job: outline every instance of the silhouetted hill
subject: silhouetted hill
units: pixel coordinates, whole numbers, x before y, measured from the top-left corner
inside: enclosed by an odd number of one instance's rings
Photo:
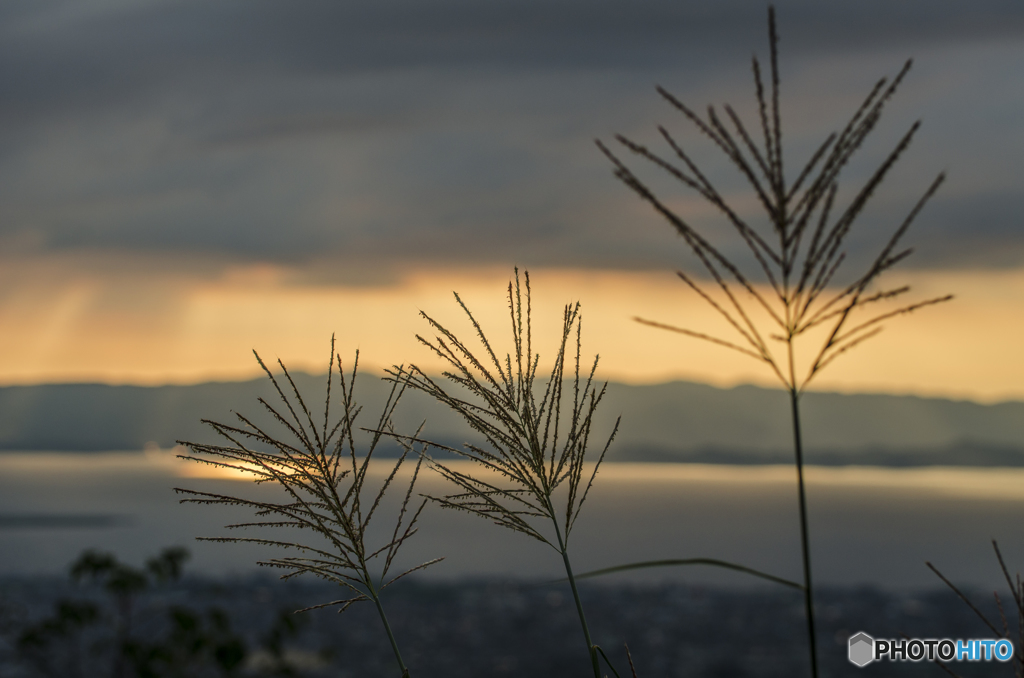
[[[204,417],[230,423],[233,409],[253,417],[262,412],[256,398],[277,399],[268,379],[250,381],[153,387],[64,384],[0,387],[0,449],[82,451],[142,449],[149,442],[168,448],[180,439],[213,442],[212,431],[200,422]],[[935,465],[1024,466],[1024,402],[1008,402],[990,405],[933,398],[869,394],[808,393],[804,397],[805,442],[810,463],[902,466]],[[603,408],[607,433],[615,416],[622,414],[622,426],[608,458],[623,461],[681,461],[711,463],[773,463],[790,461],[791,445],[788,401],[785,392],[746,385],[725,389],[697,383],[675,382],[635,387],[611,383]],[[460,444],[468,435],[454,415],[415,392],[403,399],[397,422],[400,431],[411,431],[426,419],[425,435],[445,444]],[[366,406],[360,423],[371,427],[391,385],[364,374],[357,385],[356,398]],[[315,417],[322,416],[325,377],[300,373],[293,376]]]

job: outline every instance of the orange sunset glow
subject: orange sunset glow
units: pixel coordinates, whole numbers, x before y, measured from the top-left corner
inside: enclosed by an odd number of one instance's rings
[[[583,302],[586,352],[600,353],[603,378],[635,384],[687,379],[717,385],[778,385],[769,368],[729,350],[637,324],[634,315],[731,339],[731,328],[672,274],[677,267],[706,276],[675,231],[620,180],[594,140],[613,150],[662,200],[730,257],[750,254],[716,207],[618,142],[617,134],[672,157],[659,128],[672,135],[728,204],[755,228],[770,234],[754,185],[655,86],[697,110],[728,103],[763,145],[749,55],[766,53],[763,6],[663,4],[633,16],[630,31],[613,12],[588,29],[560,15],[545,18],[524,40],[494,39],[491,13],[453,18],[451,31],[411,41],[383,17],[354,30],[329,8],[244,10],[269,36],[285,25],[333,26],[343,33],[265,42],[244,32],[196,36],[191,19],[169,20],[174,2],[140,9],[139,22],[160,37],[140,40],[119,3],[85,3],[14,14],[0,38],[12,65],[0,112],[0,385],[75,382],[152,385],[250,378],[257,373],[251,350],[312,372],[323,371],[332,333],[344,358],[359,348],[364,365],[377,369],[408,362],[439,368],[414,337],[427,329],[419,310],[451,323],[462,322],[450,292],[460,292],[488,327],[506,327],[504,290],[515,266],[533,273],[537,336],[551,336],[565,302]],[[790,186],[828,134],[842,130],[880,77],[890,82],[914,58],[837,181],[837,210],[847,206],[911,128],[918,130],[866,204],[841,248],[849,255],[835,282],[855,274],[878,252],[941,171],[947,177],[899,244],[916,250],[878,283],[914,286],[912,302],[952,293],[956,300],[889,321],[882,335],[837,360],[810,385],[815,390],[917,394],[992,401],[1024,398],[1024,362],[1017,360],[1024,302],[1021,171],[1019,40],[1013,11],[883,18],[884,35],[858,29],[868,10],[781,2],[778,8],[782,184]],[[178,40],[198,41],[192,64]],[[807,338],[797,362],[808,359],[818,339]],[[71,46],[49,54],[46,44]]]
[[[377,369],[404,362],[438,370],[439,365],[414,337],[429,330],[420,310],[455,328],[466,324],[451,294],[456,290],[482,323],[496,335],[507,326],[506,288],[513,271],[493,268],[459,272],[428,270],[411,272],[394,284],[377,287],[308,286],[290,283],[286,267],[252,266],[233,269],[217,280],[157,273],[132,283],[95,271],[57,284],[21,286],[2,300],[0,320],[7,329],[0,337],[0,379],[5,383],[84,381],[149,384],[249,378],[257,374],[252,348],[267,358],[281,357],[288,365],[316,373],[325,370],[328,341],[333,332],[343,359],[359,348],[363,365]],[[892,279],[910,283],[919,298],[954,293],[954,301],[891,320],[883,334],[839,359],[812,383],[815,390],[912,393],[989,401],[1024,397],[1024,363],[1009,361],[1024,331],[1024,272],[921,272]],[[535,330],[541,353],[554,350],[542,341],[557,334],[562,304],[579,299],[584,313],[584,352],[600,354],[600,373],[604,378],[633,384],[683,379],[726,385],[749,383],[776,386],[769,368],[730,350],[632,322],[634,315],[729,337],[716,313],[669,272],[636,272],[533,270]]]

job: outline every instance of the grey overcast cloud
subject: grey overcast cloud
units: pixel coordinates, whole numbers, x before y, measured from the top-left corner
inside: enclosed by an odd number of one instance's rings
[[[345,270],[378,270],[411,262],[501,264],[626,270],[678,264],[679,249],[665,247],[672,234],[616,180],[592,142],[620,132],[655,145],[657,124],[669,126],[727,191],[745,188],[712,146],[658,98],[653,86],[661,84],[695,108],[732,102],[748,122],[755,123],[749,57],[767,58],[766,3],[748,1],[509,1],[7,0],[0,5],[0,247],[9,257],[51,252],[107,252],[130,257],[158,253],[215,262],[276,262],[322,270],[345,284]],[[894,75],[909,56],[916,64],[847,178],[852,181],[873,168],[916,118],[925,122],[914,144],[864,217],[866,239],[893,228],[940,170],[950,179],[916,225],[914,267],[1014,268],[1024,264],[1023,190],[1024,3],[1006,0],[970,3],[938,0],[778,1],[786,165],[795,168],[828,133],[843,124],[878,77]],[[707,210],[693,201],[695,220]],[[667,184],[682,201],[693,198]]]

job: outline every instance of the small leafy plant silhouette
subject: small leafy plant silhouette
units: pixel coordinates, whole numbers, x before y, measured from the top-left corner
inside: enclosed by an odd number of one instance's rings
[[[477,471],[468,473],[434,459],[430,463],[441,475],[460,489],[458,493],[430,498],[446,508],[468,512],[542,542],[560,553],[575,602],[595,677],[601,678],[599,657],[605,654],[592,640],[569,557],[568,540],[605,455],[617,431],[618,419],[589,473],[585,463],[596,412],[608,384],[598,387],[593,378],[598,361],[596,356],[588,374],[581,375],[581,319],[579,302],[564,307],[562,333],[551,370],[546,379],[538,377],[540,355],[533,353],[530,276],[525,272],[524,296],[517,268],[514,282],[508,284],[513,350],[500,360],[478,321],[456,292],[454,296],[474,328],[482,350],[482,359],[452,332],[424,312],[420,313],[438,334],[434,339],[417,338],[449,366],[443,375],[451,384],[447,386],[412,365],[408,370],[398,366],[390,372],[393,381],[421,391],[453,409],[474,430],[484,437],[486,445],[465,444],[461,449],[413,438],[400,438],[405,446],[418,441],[472,462]]]
[[[774,8],[769,6],[771,92],[766,96],[759,61],[753,57],[753,70],[763,143],[760,148],[732,107],[725,105],[725,121],[711,105],[705,121],[661,86],[656,91],[720,149],[750,185],[771,226],[766,234],[755,228],[730,205],[675,138],[663,127],[658,127],[674,158],[670,160],[619,134],[616,138],[625,148],[669,174],[717,208],[757,263],[753,273],[743,270],[647,186],[600,140],[596,144],[614,165],[614,175],[669,222],[701,264],[711,284],[679,270],[678,277],[720,314],[737,336],[732,340],[637,317],[639,322],[717,344],[736,351],[767,365],[790,394],[798,486],[805,601],[812,675],[817,676],[817,658],[799,404],[800,395],[814,377],[839,356],[880,333],[884,320],[953,298],[944,296],[870,313],[882,304],[907,294],[909,286],[875,289],[878,278],[912,253],[899,245],[916,216],[945,179],[940,172],[866,269],[839,283],[849,234],[855,222],[881,182],[910,144],[921,123],[915,123],[843,208],[837,204],[840,174],[880,119],[882,111],[911,67],[909,60],[892,81],[880,79],[841,132],[830,134],[791,183],[786,181],[783,165],[777,38]],[[812,353],[806,372],[798,371],[795,344],[800,337],[823,333],[822,345]],[[759,317],[767,318],[767,332]],[[716,287],[720,298],[708,291]]]
[[[180,547],[172,547],[163,550],[158,557],[150,559],[144,572],[121,563],[111,554],[86,550],[71,567],[70,574],[73,581],[88,579],[102,583],[105,590],[115,598],[117,611],[116,642],[118,650],[115,654],[113,677],[118,678],[127,675],[130,650],[134,644],[131,640],[134,602],[138,595],[150,585],[150,579],[159,584],[176,580],[181,576],[183,565],[189,556],[188,551]]]
[[[155,678],[165,676],[238,676],[242,671],[250,651],[243,638],[232,630],[229,617],[222,609],[211,607],[202,612],[177,605],[153,605],[152,592],[180,580],[188,552],[181,547],[170,547],[148,560],[144,569],[128,566],[112,554],[86,550],[70,567],[71,580],[92,590],[100,589],[108,595],[107,601],[94,596],[83,600],[63,599],[56,602],[54,615],[24,628],[18,636],[17,648],[21,657],[43,675],[73,678],[80,676],[108,675],[114,678]]]
[[[372,601],[378,612],[403,678],[409,675],[379,596],[383,589],[408,574],[440,561],[438,557],[389,577],[399,550],[417,530],[415,526],[427,500],[410,506],[423,457],[418,457],[389,541],[373,549],[366,544],[367,528],[411,450],[408,445],[377,489],[367,484],[372,456],[385,432],[392,431],[391,418],[405,387],[401,382],[395,382],[362,459],[357,454],[356,421],[361,409],[353,397],[358,364],[358,352],[350,375],[346,376],[332,340],[323,423],[318,426],[283,362],[278,362],[293,397],[287,396],[278,380],[256,353],[257,361],[270,380],[283,405],[276,408],[260,397],[259,402],[284,430],[284,435],[268,432],[243,415],[237,414],[241,427],[204,420],[230,445],[213,445],[179,441],[193,452],[180,458],[252,475],[256,483],[276,483],[286,495],[279,503],[179,488],[175,491],[189,496],[182,503],[240,506],[254,510],[257,521],[228,525],[228,529],[260,528],[309,530],[323,539],[318,546],[261,537],[199,537],[203,541],[252,543],[299,551],[303,556],[271,558],[258,564],[286,570],[283,580],[307,573],[335,583],[348,590],[350,597],[305,608],[299,612],[339,605],[339,613],[358,601]],[[342,406],[340,418],[331,426],[332,381],[336,356]],[[371,499],[368,510],[363,499]]]

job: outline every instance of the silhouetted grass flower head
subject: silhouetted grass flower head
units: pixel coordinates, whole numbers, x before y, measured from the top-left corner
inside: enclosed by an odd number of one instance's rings
[[[877,311],[881,304],[909,293],[909,287],[875,288],[879,277],[912,253],[900,243],[914,219],[945,178],[939,173],[865,270],[843,276],[845,246],[855,222],[881,182],[910,144],[921,123],[916,122],[844,206],[837,199],[840,174],[880,119],[884,107],[900,85],[912,64],[908,61],[893,80],[880,79],[843,129],[828,136],[790,183],[784,175],[779,100],[779,73],[774,8],[769,8],[770,92],[766,94],[759,61],[754,56],[753,71],[762,140],[760,145],[730,105],[724,105],[725,118],[711,105],[704,120],[661,86],[658,93],[726,156],[748,183],[768,218],[770,229],[756,229],[727,202],[671,132],[658,128],[670,152],[663,156],[621,135],[615,138],[620,144],[688,187],[716,208],[756,261],[754,270],[744,270],[644,183],[602,141],[596,143],[613,164],[615,176],[647,202],[674,227],[707,274],[710,284],[681,271],[677,275],[723,317],[736,335],[732,340],[638,318],[640,322],[722,345],[766,363],[789,390],[799,391],[838,356],[879,333],[886,319],[953,298],[948,295]],[[797,374],[792,349],[794,339],[816,329],[823,331],[824,341],[802,374]],[[759,326],[759,316],[768,318],[768,327]]]
[[[275,483],[285,492],[282,502],[254,499],[176,488],[177,492],[189,496],[182,503],[229,505],[253,509],[256,521],[227,525],[228,529],[262,528],[312,531],[320,538],[318,545],[260,537],[201,537],[206,541],[252,543],[298,551],[302,556],[271,558],[258,564],[285,570],[284,579],[307,573],[336,583],[352,591],[351,597],[306,609],[337,605],[343,610],[356,601],[376,599],[377,592],[403,576],[440,560],[432,560],[392,576],[391,572],[398,550],[414,534],[425,500],[416,505],[411,501],[423,457],[418,457],[390,538],[375,548],[366,544],[367,530],[393,481],[408,457],[408,449],[394,463],[388,475],[375,487],[370,471],[372,457],[385,432],[391,430],[391,418],[405,386],[395,382],[368,444],[357,445],[359,430],[356,423],[361,410],[353,397],[358,364],[358,352],[350,375],[346,375],[332,342],[322,423],[317,423],[284,364],[279,361],[284,379],[278,379],[256,354],[257,361],[269,378],[280,401],[275,407],[262,398],[258,401],[279,427],[275,432],[260,426],[248,417],[236,413],[240,427],[203,419],[226,443],[218,445],[178,441],[189,448],[192,454],[180,458],[251,475],[256,483]],[[333,424],[331,420],[335,358],[341,405],[341,413]]]
[[[502,357],[457,292],[454,297],[475,331],[475,347],[425,313],[421,313],[436,333],[433,338],[416,337],[447,365],[442,379],[431,377],[417,367],[392,369],[392,379],[428,394],[458,413],[487,443],[456,448],[429,443],[474,463],[474,471],[464,471],[461,466],[434,461],[432,465],[461,491],[446,496],[430,497],[443,506],[479,515],[505,527],[530,536],[561,551],[585,501],[601,462],[617,430],[618,421],[591,465],[587,463],[596,412],[608,384],[597,385],[594,378],[598,358],[581,374],[582,321],[579,302],[564,307],[561,336],[553,348],[554,358],[549,371],[540,374],[541,354],[534,353],[530,281],[528,271],[521,282],[518,269],[508,287],[511,347]],[[555,538],[541,526],[549,520],[554,524]]]

